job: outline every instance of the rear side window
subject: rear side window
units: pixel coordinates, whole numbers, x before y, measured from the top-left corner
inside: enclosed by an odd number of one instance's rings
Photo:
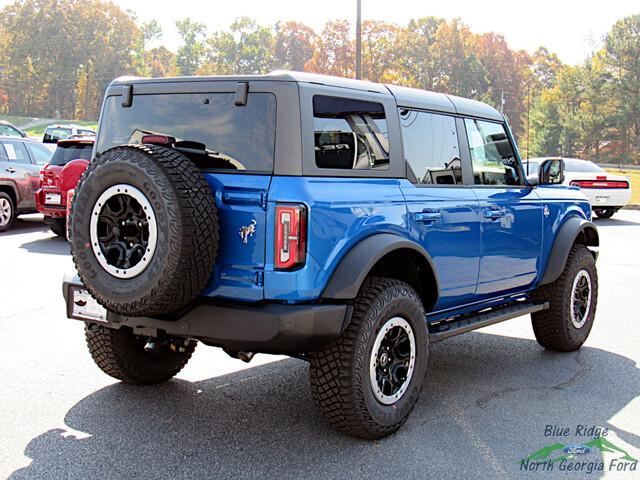
[[[497,123],[473,119],[465,119],[465,123],[472,162],[475,185],[522,185],[520,168],[506,131],[504,125]]]
[[[389,170],[389,150],[388,131],[384,108],[381,103],[338,97],[316,95],[313,99],[314,125],[314,145],[316,166],[320,168],[363,170],[377,169],[382,170]]]
[[[6,125],[0,124],[0,135],[3,136],[11,136],[20,137],[22,136],[19,131],[12,127],[8,125]]]
[[[23,164],[30,164],[31,162],[29,155],[25,146],[23,142],[19,141],[8,141],[4,140],[3,143],[6,154],[8,158],[9,162]]]
[[[38,165],[43,165],[49,162],[52,156],[52,152],[48,149],[40,144],[32,143],[26,143],[27,146],[30,152],[32,157]]]
[[[50,160],[50,165],[63,166],[73,160],[80,159],[90,160],[93,147],[92,144],[71,144],[67,145],[63,144],[59,144]]]
[[[101,153],[115,146],[140,143],[145,135],[155,134],[174,138],[176,147],[195,162],[199,168],[233,170],[241,172],[272,173],[274,160],[276,117],[276,98],[272,93],[248,93],[246,106],[236,106],[234,93],[170,94],[135,95],[131,107],[123,107],[121,96],[109,97],[106,101],[99,130],[97,153]]]
[[[400,117],[404,154],[408,167],[408,176],[414,183],[444,185],[462,184],[462,173],[457,132],[454,118],[446,115],[421,112],[405,109],[400,109]]]

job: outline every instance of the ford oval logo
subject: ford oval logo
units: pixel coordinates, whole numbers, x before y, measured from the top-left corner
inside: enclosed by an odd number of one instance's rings
[[[567,445],[563,450],[563,452],[567,454],[578,455],[583,455],[588,453],[592,450],[589,446],[583,445]]]

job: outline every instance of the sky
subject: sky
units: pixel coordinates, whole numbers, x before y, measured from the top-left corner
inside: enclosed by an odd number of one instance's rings
[[[448,19],[459,18],[476,33],[493,32],[503,35],[512,49],[524,49],[532,53],[541,44],[557,54],[564,62],[572,64],[580,63],[596,48],[602,44],[602,38],[616,21],[629,14],[640,14],[640,0],[510,0],[440,0],[436,1],[400,0],[362,0],[363,19],[382,20],[403,25],[413,18],[432,15]],[[175,20],[190,17],[207,25],[209,32],[227,28],[237,16],[249,16],[264,24],[291,20],[300,21],[320,32],[325,21],[337,19],[355,19],[356,0],[283,1],[273,0],[178,0],[112,0],[124,9],[133,10],[142,22],[156,18],[163,28],[164,36],[161,42],[175,52],[180,42],[175,26]],[[12,2],[5,0],[0,0],[0,7]]]

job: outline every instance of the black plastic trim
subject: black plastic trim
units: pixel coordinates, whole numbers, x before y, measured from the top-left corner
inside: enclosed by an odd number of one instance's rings
[[[321,296],[325,299],[352,299],[356,297],[364,280],[376,263],[387,254],[393,251],[401,249],[410,249],[419,253],[428,263],[434,276],[436,285],[436,293],[439,294],[439,285],[436,270],[432,259],[423,247],[416,243],[394,234],[383,233],[373,235],[364,239],[346,254],[332,275]]]
[[[199,304],[176,320],[145,317],[126,317],[111,312],[107,312],[107,322],[93,322],[113,328],[129,327],[146,335],[157,335],[160,330],[169,335],[199,339],[209,345],[217,346],[232,350],[292,355],[311,352],[319,349],[339,336],[350,321],[352,310],[351,306],[344,304],[315,304],[293,305],[268,303],[260,305],[234,304]],[[79,283],[65,281],[63,285],[64,296],[67,301],[67,317],[91,323],[88,319],[73,317],[72,306],[67,300],[72,297],[69,290],[74,287],[85,288]]]
[[[547,263],[546,268],[539,285],[544,285],[554,282],[562,274],[571,249],[579,235],[584,231],[587,242],[587,246],[595,247],[599,247],[599,235],[596,226],[591,222],[577,216],[572,216],[564,222],[557,234]],[[586,233],[586,230],[592,230],[595,241],[589,241],[590,235]],[[593,252],[596,258],[598,253]]]

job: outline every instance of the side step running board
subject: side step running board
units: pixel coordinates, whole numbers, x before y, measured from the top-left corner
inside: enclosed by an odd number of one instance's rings
[[[464,333],[515,318],[520,316],[539,311],[544,310],[549,308],[549,302],[543,304],[523,303],[499,308],[495,308],[489,311],[475,315],[461,317],[429,326],[429,341],[433,343]]]

